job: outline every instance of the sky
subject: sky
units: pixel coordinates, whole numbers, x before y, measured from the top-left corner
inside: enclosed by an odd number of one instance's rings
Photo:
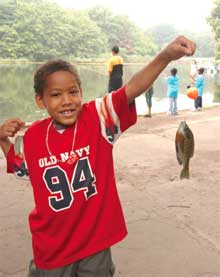
[[[57,3],[61,6],[69,8],[82,9],[90,7],[97,5],[103,5],[111,8],[115,14],[124,14],[128,15],[130,19],[142,28],[146,29],[160,23],[167,23],[171,24],[178,29],[190,29],[194,31],[206,31],[211,30],[210,26],[206,23],[206,19],[210,14],[211,10],[213,7],[213,0],[183,0],[181,1],[175,0],[107,0],[51,0]]]

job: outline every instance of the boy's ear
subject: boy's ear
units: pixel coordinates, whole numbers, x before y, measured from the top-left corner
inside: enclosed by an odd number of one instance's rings
[[[43,97],[38,94],[36,94],[35,97],[35,101],[37,105],[40,109],[45,109],[46,107],[45,103],[43,99]]]

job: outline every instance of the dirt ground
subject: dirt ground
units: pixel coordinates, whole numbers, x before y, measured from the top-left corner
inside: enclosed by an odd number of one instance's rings
[[[126,239],[112,248],[114,261],[117,269],[115,277],[220,277],[220,138],[220,107],[216,106],[199,112],[183,111],[177,116],[169,116],[165,114],[154,114],[152,118],[139,117],[137,124],[128,130],[117,142],[114,149],[115,170],[118,188],[128,228],[128,235]],[[23,182],[0,171],[0,184],[1,188],[0,201],[0,276],[26,277],[27,271],[27,264],[32,256],[31,241],[27,221],[28,214],[33,205],[32,191],[29,183]],[[190,162],[190,180],[180,180],[179,175],[182,167],[177,163],[174,143],[176,131],[180,122],[185,119],[194,134],[195,140],[195,153]]]

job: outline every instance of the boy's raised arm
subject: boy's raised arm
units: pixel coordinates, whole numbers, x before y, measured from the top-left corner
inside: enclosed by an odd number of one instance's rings
[[[0,126],[0,146],[5,156],[7,156],[9,150],[11,146],[11,142],[9,138],[10,137],[14,137],[17,132],[25,125],[25,122],[24,122],[17,118],[11,118],[7,120],[1,125]]]
[[[138,96],[148,89],[154,81],[169,63],[172,61],[179,59],[184,56],[190,56],[194,54],[196,47],[195,43],[183,36],[179,36],[166,47],[147,65],[142,69],[135,74],[133,76],[130,80],[126,85],[126,94],[128,99],[128,103],[130,103]]]

